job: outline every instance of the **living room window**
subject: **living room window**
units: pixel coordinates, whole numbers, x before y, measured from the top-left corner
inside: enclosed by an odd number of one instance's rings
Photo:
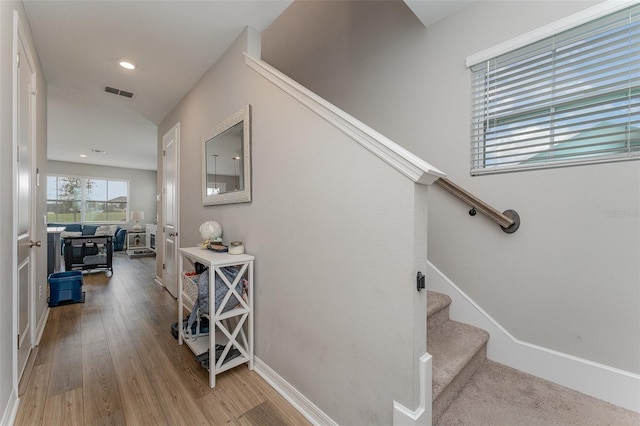
[[[128,216],[129,182],[121,180],[84,177],[49,175],[47,179],[47,219],[49,223],[119,223],[126,222]]]
[[[472,64],[472,124],[471,175],[589,163],[640,159],[640,5],[634,5],[476,64]]]

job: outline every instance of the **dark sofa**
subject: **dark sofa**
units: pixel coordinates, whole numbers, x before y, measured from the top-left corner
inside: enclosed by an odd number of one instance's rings
[[[76,233],[81,232],[81,236],[91,236],[95,235],[96,231],[99,227],[105,225],[100,225],[72,223],[73,224],[65,223],[49,223],[47,227],[65,227],[64,232],[74,232]],[[113,236],[113,251],[121,251],[125,249],[126,233],[127,233],[126,229],[116,226],[116,231]],[[64,234],[60,236],[64,237]]]

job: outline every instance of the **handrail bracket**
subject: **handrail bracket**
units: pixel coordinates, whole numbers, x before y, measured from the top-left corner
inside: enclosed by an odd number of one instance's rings
[[[510,233],[509,234],[513,233],[517,231],[520,225],[520,219],[519,215],[515,210],[509,209],[502,213],[513,221],[512,225],[505,227],[501,225],[501,229],[506,233]]]
[[[471,206],[470,215],[475,216],[476,212],[479,211],[497,223],[505,233],[513,233],[517,231],[520,225],[520,217],[516,211],[509,209],[501,213],[491,206],[477,197],[452,182],[446,178],[440,178],[434,182],[455,196]]]

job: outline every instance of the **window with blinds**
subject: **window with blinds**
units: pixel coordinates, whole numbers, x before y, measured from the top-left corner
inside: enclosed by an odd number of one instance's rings
[[[527,46],[472,66],[472,126],[471,171],[472,175],[586,163],[640,159],[640,4],[630,7],[547,38]]]

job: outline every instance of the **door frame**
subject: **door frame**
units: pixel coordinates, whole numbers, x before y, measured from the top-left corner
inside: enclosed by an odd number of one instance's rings
[[[175,222],[176,234],[174,238],[174,262],[177,266],[178,251],[180,236],[179,230],[180,218],[180,197],[179,193],[180,173],[180,122],[178,122],[165,133],[162,138],[162,178],[161,183],[162,187],[161,204],[162,219],[160,228],[162,244],[162,278],[163,286],[167,289],[165,273],[166,257],[167,257],[166,248],[165,228],[166,222],[166,175],[165,171],[166,157],[164,154],[164,138],[174,130],[176,135],[175,140],[176,151],[174,168],[175,172],[175,180],[174,184],[175,190]],[[177,283],[179,270],[178,272],[176,269],[174,279]]]

